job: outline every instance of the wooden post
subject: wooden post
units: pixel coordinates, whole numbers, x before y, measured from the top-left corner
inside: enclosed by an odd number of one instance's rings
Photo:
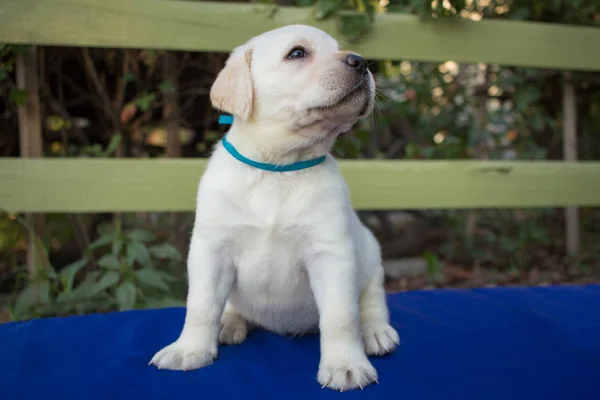
[[[38,68],[38,54],[37,47],[31,46],[27,51],[16,56],[16,72],[17,88],[27,91],[26,103],[18,108],[20,151],[21,157],[43,157],[43,147],[41,127],[41,115],[39,95]],[[29,233],[29,240],[27,254],[27,264],[30,278],[35,277],[36,270],[43,258],[35,238],[41,235],[44,225],[44,216],[39,214],[26,214],[25,219],[28,225]]]
[[[180,134],[181,128],[180,119],[178,76],[178,66],[176,53],[167,50],[164,55],[163,64],[163,79],[173,86],[163,93],[164,102],[163,117],[166,129],[166,158],[179,158],[182,154],[182,150]],[[173,239],[173,245],[183,254],[188,244],[185,235],[176,235]],[[175,226],[182,224],[181,219],[184,214],[174,212],[170,214],[171,223]]]
[[[571,77],[570,73],[566,72],[563,77],[563,94],[562,98],[563,118],[563,157],[566,162],[574,162],[578,160],[577,151],[577,114],[575,90],[571,81]],[[565,209],[566,233],[566,246],[568,255],[576,255],[579,253],[580,239],[579,216],[579,211],[577,207],[570,206]]]
[[[474,86],[471,88],[473,92],[470,101],[473,107],[473,117],[479,133],[485,132],[486,127],[488,120],[487,109],[488,91],[488,85],[489,65],[481,69],[479,65],[475,65],[470,68],[476,68],[476,77]],[[467,215],[465,231],[465,235],[468,245],[472,246],[476,234],[478,218],[478,210],[470,209]],[[489,158],[486,146],[480,135],[477,144],[473,149],[472,158],[479,160]]]
[[[165,80],[173,85],[172,90],[168,90],[163,93],[164,99],[164,106],[163,117],[165,121],[167,138],[166,139],[166,156],[172,158],[181,157],[180,120],[178,99],[177,72],[177,58],[175,53],[167,51],[164,56],[164,65],[163,76]]]

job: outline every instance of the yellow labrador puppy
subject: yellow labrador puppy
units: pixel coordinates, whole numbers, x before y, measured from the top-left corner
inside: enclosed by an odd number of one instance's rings
[[[366,355],[382,355],[395,349],[399,342],[398,334],[390,325],[383,285],[383,273],[379,245],[370,231],[360,222],[349,201],[348,188],[329,151],[338,135],[350,129],[357,119],[369,115],[374,107],[374,81],[364,58],[351,52],[340,51],[338,43],[325,32],[309,26],[293,25],[267,32],[250,40],[233,51],[210,91],[213,106],[235,116],[231,129],[214,151],[199,186],[195,222],[188,259],[189,290],[185,323],[178,339],[158,352],[150,362],[159,368],[182,370],[196,369],[210,364],[216,356],[218,343],[237,344],[244,341],[250,329],[256,326],[281,334],[299,334],[320,331],[321,356],[317,379],[322,386],[338,390],[362,388],[377,380],[377,373]]]

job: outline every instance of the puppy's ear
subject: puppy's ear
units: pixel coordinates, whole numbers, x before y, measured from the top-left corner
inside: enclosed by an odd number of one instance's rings
[[[253,89],[250,66],[252,58],[252,48],[247,45],[243,45],[235,49],[231,54],[226,62],[225,67],[221,70],[211,88],[210,95],[212,106],[220,110],[231,114],[244,120],[248,120],[252,112],[253,93]]]

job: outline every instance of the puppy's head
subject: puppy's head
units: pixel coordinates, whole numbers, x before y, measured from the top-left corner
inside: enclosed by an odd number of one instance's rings
[[[256,37],[233,51],[213,85],[210,96],[213,107],[232,114],[243,121],[276,124],[287,130],[304,136],[337,134],[348,130],[357,119],[371,113],[374,105],[374,81],[364,58],[352,52],[340,51],[338,43],[330,35],[316,28],[300,25],[291,25],[268,32]]]

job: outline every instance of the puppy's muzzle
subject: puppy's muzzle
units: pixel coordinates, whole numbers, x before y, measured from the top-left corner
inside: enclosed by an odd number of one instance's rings
[[[367,60],[362,57],[356,54],[351,53],[346,56],[343,62],[350,67],[358,72],[361,76],[365,76],[368,70],[367,65]]]

